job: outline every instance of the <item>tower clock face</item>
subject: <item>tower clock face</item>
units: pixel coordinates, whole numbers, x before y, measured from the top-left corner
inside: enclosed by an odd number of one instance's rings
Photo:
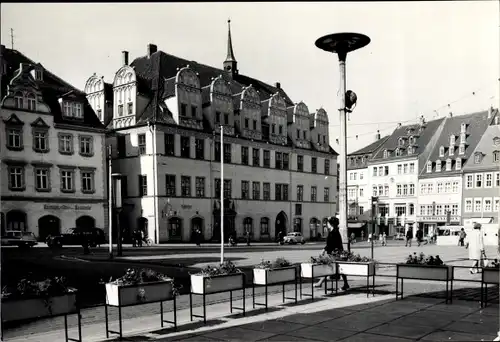
[[[227,66],[226,69],[226,70],[230,71],[231,70],[231,66]]]

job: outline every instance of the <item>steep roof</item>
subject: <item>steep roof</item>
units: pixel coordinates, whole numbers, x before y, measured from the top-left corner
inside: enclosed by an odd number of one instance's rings
[[[385,141],[391,136],[389,135],[388,135],[378,139],[370,144],[356,151],[350,153],[349,156],[361,155],[368,154],[375,152],[381,145],[385,143]]]
[[[496,162],[496,164],[493,159],[493,152],[498,151],[500,152],[500,125],[489,125],[483,134],[480,140],[477,144],[475,148],[471,153],[468,159],[463,168],[464,171],[470,171],[481,170],[487,168],[496,169],[494,170],[500,171],[500,163]],[[475,163],[474,156],[477,153],[481,153],[482,157],[479,163]],[[497,115],[499,115],[498,110],[497,111]]]
[[[443,174],[460,173],[460,170],[455,170],[455,159],[460,158],[462,159],[462,164],[469,159],[491,121],[488,117],[488,111],[483,111],[464,115],[449,117],[445,118],[443,129],[428,159],[429,161],[433,162],[432,172],[436,170],[435,162],[440,161],[444,163],[449,157],[452,161],[452,167],[448,172],[444,166],[438,174]],[[462,123],[466,124],[466,136],[465,153],[459,156],[460,135]],[[454,135],[456,140],[455,144],[453,147],[453,154],[449,156],[450,142],[450,136]],[[440,147],[444,147],[445,151],[444,156],[440,157]]]
[[[85,93],[60,78],[46,69],[39,63],[38,64],[22,53],[16,50],[6,48],[2,45],[2,58],[4,63],[6,63],[6,73],[2,76],[1,89],[1,95],[7,94],[8,86],[21,64],[28,64],[43,70],[43,80],[34,80],[41,91],[44,101],[49,107],[54,118],[54,123],[60,123],[69,125],[90,127],[95,128],[104,128],[104,125],[101,123],[88,102]],[[83,104],[83,121],[76,122],[70,119],[66,119],[62,114],[60,105],[58,99],[68,94]]]

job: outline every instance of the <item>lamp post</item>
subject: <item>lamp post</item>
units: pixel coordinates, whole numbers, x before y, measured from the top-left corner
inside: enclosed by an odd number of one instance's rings
[[[121,174],[115,173],[111,175],[113,182],[113,210],[115,211],[115,215],[116,221],[115,219],[117,230],[117,256],[122,256],[122,240],[120,222],[120,213],[122,209],[122,204],[121,181]]]
[[[316,40],[315,45],[320,49],[329,52],[338,54],[340,71],[340,100],[339,115],[341,132],[339,144],[340,146],[340,176],[339,181],[340,185],[339,192],[339,222],[341,235],[343,241],[347,241],[347,247],[350,252],[350,243],[348,238],[347,227],[347,176],[347,126],[346,113],[351,112],[357,100],[356,94],[350,90],[346,92],[346,70],[345,66],[347,54],[352,51],[362,48],[370,43],[370,38],[365,35],[357,33],[337,33],[324,36]]]

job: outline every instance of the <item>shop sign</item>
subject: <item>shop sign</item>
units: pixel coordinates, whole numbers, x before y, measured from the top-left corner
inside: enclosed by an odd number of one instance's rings
[[[84,211],[91,210],[93,206],[89,205],[69,205],[45,204],[44,206],[44,210],[77,210]]]

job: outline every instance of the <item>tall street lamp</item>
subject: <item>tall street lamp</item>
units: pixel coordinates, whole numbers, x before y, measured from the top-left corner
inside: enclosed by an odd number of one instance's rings
[[[118,173],[115,173],[111,175],[113,183],[113,193],[112,191],[113,199],[113,209],[115,213],[115,219],[117,231],[117,256],[122,256],[122,240],[120,222],[120,213],[122,209],[122,202],[121,183],[121,179],[122,175]]]
[[[340,230],[343,241],[347,241],[347,247],[350,252],[350,244],[347,231],[347,215],[348,213],[347,202],[347,125],[346,114],[352,111],[357,101],[357,95],[349,89],[346,93],[346,70],[345,66],[347,54],[352,51],[362,48],[370,43],[370,38],[365,35],[357,33],[336,33],[324,36],[316,40],[315,45],[320,49],[329,52],[338,54],[339,61],[341,85],[340,86],[340,105],[339,112],[341,132],[339,141],[340,149],[339,210],[339,218]]]

